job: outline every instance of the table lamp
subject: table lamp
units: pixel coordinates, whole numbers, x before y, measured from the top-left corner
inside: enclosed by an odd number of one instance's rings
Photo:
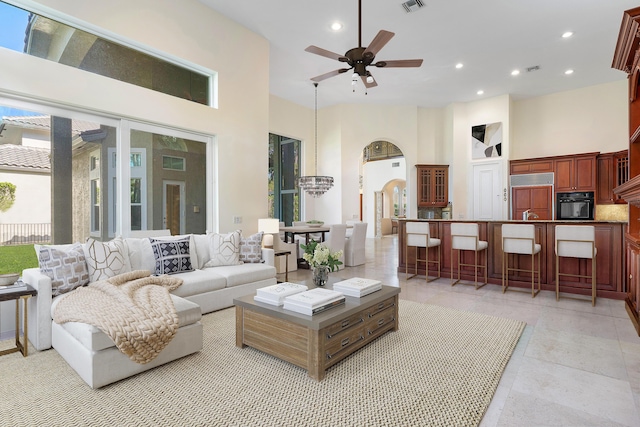
[[[273,243],[274,239],[273,235],[279,233],[279,219],[271,218],[267,218],[263,219],[258,219],[258,231],[262,231],[264,233],[263,240],[263,247],[271,249],[273,248]]]

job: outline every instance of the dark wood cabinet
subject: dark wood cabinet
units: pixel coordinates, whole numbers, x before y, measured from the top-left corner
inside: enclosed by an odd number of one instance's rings
[[[537,215],[539,220],[549,220],[553,219],[552,213],[553,199],[552,186],[532,186],[530,187],[512,187],[512,219],[518,220],[522,219],[523,212],[528,210],[533,214]]]
[[[448,203],[448,165],[416,165],[417,171],[417,207],[446,207]]]
[[[555,192],[584,192],[596,190],[596,153],[582,155],[566,156],[554,160],[555,188]]]
[[[539,159],[537,160],[526,159],[522,160],[514,160],[510,162],[510,175],[522,174],[539,173],[554,172],[554,164],[552,159]]]
[[[624,150],[616,153],[604,153],[597,156],[597,173],[596,204],[604,204],[627,203],[622,197],[614,193],[613,189],[623,184],[628,181],[628,150]]]
[[[639,336],[640,334],[640,303],[639,299],[640,289],[640,208],[640,143],[638,139],[640,135],[640,104],[638,83],[640,76],[640,46],[638,42],[638,28],[640,24],[640,7],[624,11],[611,67],[626,73],[628,78],[628,106],[629,134],[627,181],[614,189],[614,193],[626,200],[629,204],[629,219],[626,236],[625,276],[626,292],[625,307]]]

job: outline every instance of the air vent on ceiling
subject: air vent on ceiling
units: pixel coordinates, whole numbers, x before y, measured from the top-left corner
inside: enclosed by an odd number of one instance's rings
[[[390,165],[393,167],[398,167],[400,166],[400,162],[394,162]]]
[[[425,6],[422,0],[409,0],[403,3],[402,4],[402,5],[407,13],[414,12],[421,8]]]
[[[527,72],[531,72],[536,71],[540,69],[540,66],[538,65],[534,66],[528,67],[526,69]]]

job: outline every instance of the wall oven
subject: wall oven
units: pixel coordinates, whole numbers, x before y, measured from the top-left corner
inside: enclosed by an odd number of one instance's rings
[[[594,220],[594,192],[572,192],[570,193],[557,193],[556,216],[557,220]]]

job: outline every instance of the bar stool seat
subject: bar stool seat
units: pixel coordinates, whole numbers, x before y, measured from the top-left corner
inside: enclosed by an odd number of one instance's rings
[[[425,278],[427,282],[432,281],[441,277],[440,272],[440,252],[441,240],[437,238],[430,238],[430,227],[428,222],[407,222],[405,229],[405,269],[406,279],[408,280],[417,275],[417,268],[418,262],[425,262]],[[414,274],[408,277],[408,264],[407,260],[409,247],[415,247],[416,260],[414,266]],[[433,263],[437,264],[438,275],[430,280],[428,274],[428,269],[429,263]],[[429,260],[429,248],[437,247],[437,260]],[[419,259],[419,248],[425,248],[425,259]]]
[[[509,284],[509,272],[514,271],[527,272],[531,274],[531,286],[532,298],[534,298],[541,289],[540,278],[540,261],[541,245],[535,242],[535,226],[532,224],[503,224],[501,228],[502,234],[503,265],[502,272],[502,290],[503,294],[508,288]],[[509,267],[509,254],[514,254],[531,255],[531,269],[526,269]],[[536,290],[534,285],[536,272],[538,277],[538,288]],[[537,271],[535,268],[535,255],[538,255],[538,262]]]
[[[460,282],[460,266],[469,266],[474,267],[475,288],[478,289],[487,284],[487,258],[485,255],[484,265],[478,264],[478,253],[488,248],[488,241],[479,240],[479,227],[477,223],[451,223],[451,262],[453,263],[453,251],[457,249],[458,259],[458,266],[457,270],[458,274],[457,280],[453,282],[453,264],[451,270],[451,287]],[[470,251],[474,251],[475,260],[474,264],[467,264],[461,263],[460,254],[462,250]],[[484,282],[478,286],[478,268],[484,268]]]
[[[556,278],[556,300],[559,301],[559,280],[560,276],[565,276],[581,278],[591,278],[592,290],[592,306],[595,306],[596,300],[596,260],[597,250],[595,246],[595,226],[575,225],[557,225],[555,229]],[[566,273],[559,272],[559,261],[560,257],[566,257],[586,259],[591,259],[591,276],[585,275]]]

